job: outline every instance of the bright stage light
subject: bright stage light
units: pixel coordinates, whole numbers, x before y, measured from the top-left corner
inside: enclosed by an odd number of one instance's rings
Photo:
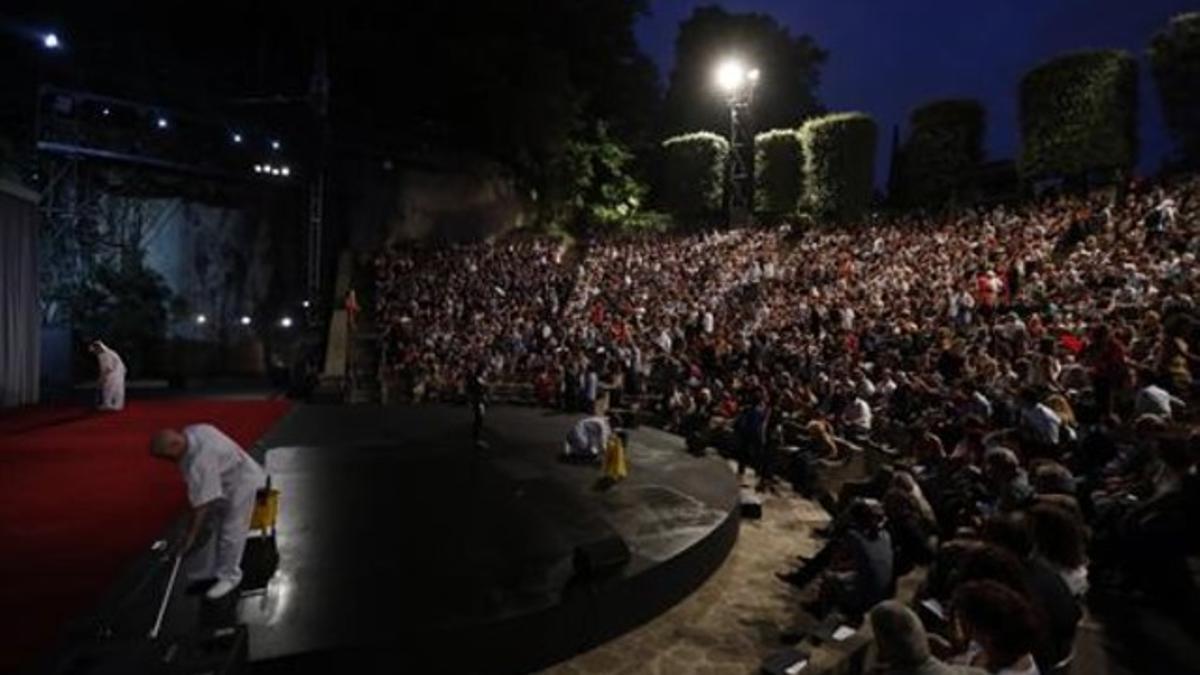
[[[106,107],[102,109],[102,115],[106,117],[110,116],[111,114],[111,109],[107,107]]]
[[[243,142],[243,137],[240,133],[234,132],[231,137],[232,143],[239,144]]]
[[[303,300],[301,304],[302,304],[302,307],[306,309],[310,307],[311,305],[310,301],[308,300]]]
[[[251,317],[247,315],[241,316],[239,321],[242,326],[247,326],[251,325],[252,321]]]
[[[195,318],[195,323],[199,325],[203,325],[207,323],[207,318],[205,314],[197,314]]]
[[[272,150],[277,151],[281,149],[281,142],[278,140],[271,140],[270,146]]]
[[[254,172],[257,173],[261,174],[263,171],[263,165],[257,163],[254,167]]]
[[[742,86],[747,77],[746,69],[741,62],[735,59],[730,59],[721,63],[715,72],[715,80],[718,87],[726,92],[732,93]]]
[[[281,171],[281,175],[286,177],[290,175],[290,168],[287,166],[283,166],[280,171]]]
[[[61,48],[61,43],[56,33],[51,32],[44,35],[42,40],[43,46],[47,49],[55,50]]]
[[[169,122],[166,117],[161,116],[156,119],[156,125],[158,129],[167,129],[169,126]]]
[[[286,317],[281,318],[279,324],[283,328],[289,328],[293,326],[293,321],[291,317],[284,316]]]
[[[758,68],[754,68],[749,70],[747,74],[747,79],[752,83],[756,83],[759,79],[761,74]]]

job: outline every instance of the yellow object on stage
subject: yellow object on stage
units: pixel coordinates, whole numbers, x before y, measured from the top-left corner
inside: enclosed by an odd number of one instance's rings
[[[620,480],[627,476],[628,472],[624,445],[620,437],[615,434],[610,437],[605,449],[605,453],[603,465],[603,471],[606,477],[614,481]]]
[[[250,529],[255,530],[274,530],[278,514],[280,491],[271,487],[268,481],[267,487],[258,490],[251,518]]]

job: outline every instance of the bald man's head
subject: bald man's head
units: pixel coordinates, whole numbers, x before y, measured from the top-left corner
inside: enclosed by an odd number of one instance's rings
[[[178,461],[185,453],[187,449],[187,442],[185,436],[175,429],[163,429],[154,434],[150,446],[150,454],[155,457],[171,461]]]

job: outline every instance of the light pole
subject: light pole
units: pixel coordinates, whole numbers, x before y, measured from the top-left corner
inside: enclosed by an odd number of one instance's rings
[[[751,213],[748,185],[751,175],[752,158],[748,159],[745,153],[752,148],[753,139],[746,119],[748,110],[753,98],[754,91],[760,79],[760,71],[753,67],[748,68],[737,58],[729,58],[719,64],[715,71],[715,83],[725,97],[729,110],[729,146],[725,170],[725,205],[727,226],[733,226],[749,219]]]

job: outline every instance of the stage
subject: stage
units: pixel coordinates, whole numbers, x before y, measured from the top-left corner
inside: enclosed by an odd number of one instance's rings
[[[255,446],[283,497],[277,531],[278,569],[251,569],[273,561],[266,540],[253,542],[247,553],[248,578],[271,576],[264,592],[209,606],[179,591],[167,615],[165,635],[238,621],[248,626],[251,672],[313,672],[353,666],[393,670],[420,664],[420,672],[526,672],[557,662],[599,644],[661,613],[700,585],[723,561],[738,535],[738,490],[735,478],[721,460],[688,456],[679,437],[644,427],[631,431],[628,480],[606,489],[599,482],[600,468],[559,462],[564,437],[578,417],[512,406],[489,409],[484,450],[476,449],[470,437],[470,412],[464,407],[308,406],[296,406]],[[576,549],[622,539],[630,551],[629,562],[609,572],[580,573]],[[117,635],[134,631],[152,617],[154,584],[111,626]],[[115,588],[108,603],[120,603],[121,590]],[[154,561],[139,566],[142,574],[154,571]],[[125,585],[135,583],[139,572],[131,571]]]

